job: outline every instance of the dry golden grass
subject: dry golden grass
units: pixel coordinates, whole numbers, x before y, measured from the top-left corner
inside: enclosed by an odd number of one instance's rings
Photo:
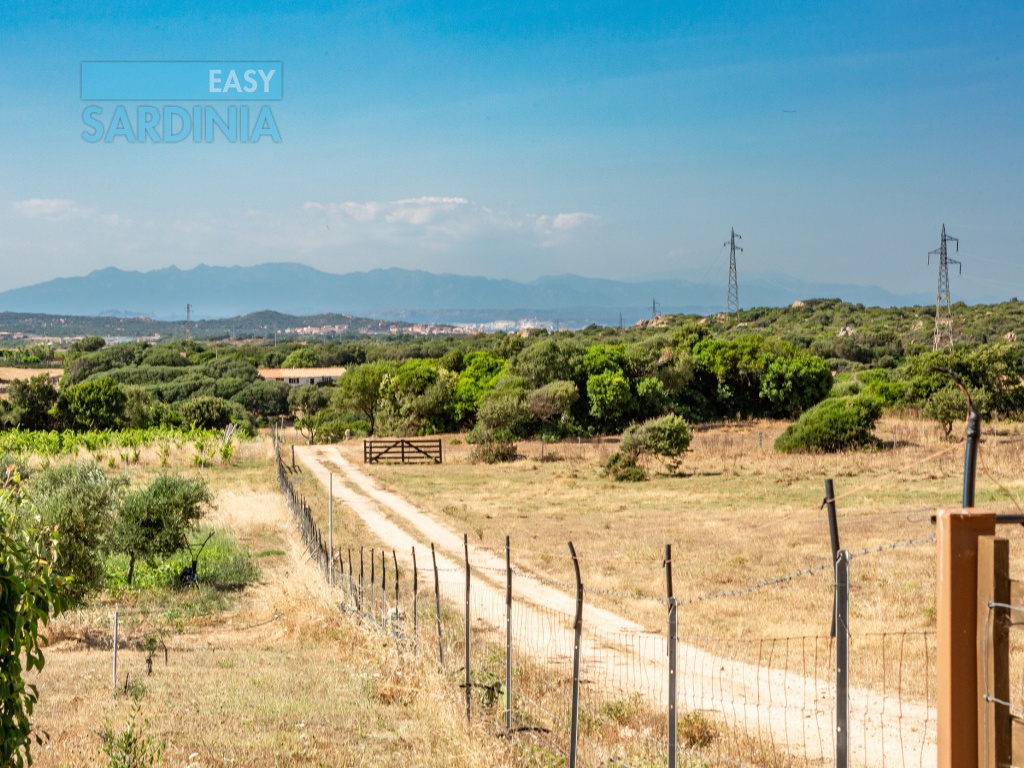
[[[218,464],[204,472],[216,494],[217,506],[205,522],[233,532],[243,546],[266,555],[257,559],[262,572],[258,582],[237,593],[210,595],[208,590],[180,593],[160,601],[122,596],[118,685],[122,694],[111,694],[111,604],[101,602],[55,619],[47,631],[52,640],[43,672],[32,677],[41,695],[33,722],[50,736],[45,745],[34,750],[37,765],[74,767],[106,764],[97,732],[106,724],[120,732],[137,706],[144,733],[167,744],[163,765],[202,766],[429,766],[514,765],[518,758],[481,723],[468,728],[447,678],[428,660],[397,647],[393,640],[341,613],[318,571],[307,561],[278,487],[267,441],[243,444],[229,468]],[[151,448],[129,470],[138,480],[159,470],[160,458]],[[158,649],[151,675],[145,675],[145,640],[153,635],[168,647],[167,665]],[[213,599],[223,610],[190,614],[190,603]],[[196,472],[183,448],[184,472]],[[128,694],[122,692],[128,674]]]
[[[8,381],[27,379],[44,374],[51,377],[63,375],[64,371],[62,367],[48,368],[27,368],[0,366],[0,381],[10,382]]]
[[[660,631],[665,622],[663,605],[611,594],[663,597],[665,593],[663,562],[665,543],[673,544],[675,595],[682,600],[742,587],[830,561],[827,514],[821,509],[825,478],[835,478],[841,545],[852,552],[933,534],[929,517],[936,509],[960,507],[964,446],[945,442],[934,424],[912,419],[885,419],[876,432],[886,443],[884,450],[838,455],[783,455],[771,446],[785,424],[766,421],[698,430],[679,477],[655,473],[648,483],[615,483],[602,474],[601,466],[616,445],[609,440],[543,446],[528,441],[518,444],[524,459],[505,465],[470,464],[470,446],[446,435],[444,465],[374,465],[361,468],[453,529],[467,532],[474,543],[500,551],[506,534],[511,537],[513,559],[527,571],[570,585],[573,571],[565,542],[574,541],[590,600]],[[745,638],[827,635],[832,611],[831,571],[827,570],[736,597],[707,600],[682,606],[679,615],[682,635]],[[854,559],[852,567],[852,631],[856,637],[882,632],[927,631],[934,628],[934,545],[924,544]],[[1024,431],[1017,425],[985,426],[976,505],[1000,512],[1017,511],[1012,497],[1024,496]],[[1017,527],[1006,527],[1014,570],[1024,567],[1024,543]],[[361,440],[340,445],[349,460],[362,463]]]

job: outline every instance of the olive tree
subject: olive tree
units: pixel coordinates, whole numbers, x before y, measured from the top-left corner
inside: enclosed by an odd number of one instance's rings
[[[114,549],[128,556],[129,562],[126,583],[131,586],[137,558],[152,563],[159,558],[169,556],[183,548],[186,534],[195,529],[197,521],[204,515],[213,498],[206,481],[200,478],[189,478],[173,475],[160,475],[147,486],[128,492],[123,499],[114,527]]]

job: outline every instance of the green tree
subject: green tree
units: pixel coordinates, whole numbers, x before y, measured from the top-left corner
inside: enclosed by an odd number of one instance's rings
[[[71,385],[61,390],[53,410],[58,423],[65,427],[78,431],[100,430],[117,428],[123,421],[127,397],[122,387],[109,378],[99,378],[78,384]]]
[[[523,378],[506,374],[499,378],[494,388],[484,401],[478,412],[477,425],[471,434],[478,441],[494,440],[508,442],[521,438],[529,433],[532,417],[527,404],[527,382]]]
[[[17,476],[4,469],[0,475],[0,576],[0,765],[21,767],[32,764],[31,747],[33,740],[31,717],[39,698],[36,686],[25,682],[23,675],[34,670],[42,670],[45,662],[39,628],[46,625],[50,616],[64,609],[64,600],[59,580],[53,570],[56,542],[51,530],[35,528]]]
[[[506,361],[485,351],[475,351],[467,354],[459,360],[461,367],[453,394],[454,419],[461,424],[472,423],[481,404],[493,388],[506,367]]]
[[[30,430],[41,430],[49,428],[51,417],[49,412],[57,400],[58,394],[45,373],[28,379],[14,379],[8,387],[8,397],[12,411],[9,421],[15,426]]]
[[[64,580],[64,592],[71,604],[77,604],[89,593],[102,587],[104,576],[104,560],[119,495],[126,482],[122,478],[111,479],[92,461],[81,461],[54,467],[32,475],[31,489],[34,502],[44,525],[60,533],[60,556],[54,564],[54,573]]]
[[[587,395],[591,414],[598,423],[600,429],[607,431],[616,431],[624,421],[634,404],[633,394],[628,381],[622,371],[607,370],[591,375],[587,380]]]
[[[452,422],[452,393],[455,387],[458,375],[441,368],[434,359],[413,359],[405,362],[382,379],[380,390],[381,398],[377,425],[380,430],[389,434],[431,434],[444,431]]]
[[[181,402],[176,405],[183,424],[212,429],[222,429],[232,422],[232,404],[222,398],[211,396],[197,396]]]
[[[394,364],[378,361],[363,364],[352,368],[339,380],[332,398],[332,405],[338,410],[353,410],[365,416],[370,426],[370,433],[375,434],[378,412],[381,401],[381,385],[386,375],[395,370]]]
[[[579,343],[572,340],[546,337],[525,348],[510,364],[511,372],[525,379],[533,390],[553,381],[573,379],[583,355],[583,349]]]
[[[321,360],[317,348],[305,346],[291,352],[282,362],[280,368],[315,368],[321,366]]]
[[[277,381],[266,381],[259,379],[251,383],[231,398],[233,402],[241,403],[247,410],[255,416],[267,419],[276,417],[289,412],[288,399],[290,387],[286,383]]]
[[[572,405],[579,400],[579,391],[576,384],[571,381],[560,381],[556,380],[530,392],[527,397],[527,406],[532,416],[544,425],[552,424],[556,422],[565,423],[568,419]]]
[[[126,582],[130,587],[133,579],[135,563],[138,558],[151,564],[160,558],[169,556],[183,548],[186,534],[193,530],[214,499],[205,480],[171,475],[160,475],[147,486],[132,490],[124,496],[115,522],[113,537],[114,549],[128,556],[129,562]]]

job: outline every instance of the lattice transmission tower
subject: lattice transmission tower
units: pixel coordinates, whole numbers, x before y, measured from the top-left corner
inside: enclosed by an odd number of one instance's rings
[[[727,304],[727,314],[738,313],[739,309],[738,292],[738,284],[736,262],[736,251],[743,252],[743,248],[736,244],[736,240],[743,238],[731,228],[730,240],[725,242],[723,246],[730,246],[728,291]]]
[[[938,350],[944,346],[951,349],[953,345],[953,324],[951,312],[948,266],[952,264],[958,265],[958,271],[962,275],[962,266],[960,261],[948,257],[947,246],[947,241],[954,241],[958,253],[958,239],[947,234],[943,223],[942,229],[940,247],[929,252],[928,257],[929,266],[931,255],[937,255],[939,262],[939,271],[934,335],[933,340],[933,350]]]

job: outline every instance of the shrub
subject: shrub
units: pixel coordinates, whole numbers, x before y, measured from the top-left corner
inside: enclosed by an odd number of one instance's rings
[[[878,446],[878,441],[872,433],[875,423],[881,414],[882,402],[878,398],[862,395],[856,397],[830,398],[804,413],[795,423],[791,424],[775,442],[776,449],[783,452],[801,452],[824,453]]]
[[[485,463],[490,464],[515,461],[518,455],[516,444],[512,441],[496,439],[486,439],[477,443],[471,451],[470,458],[474,463]]]
[[[109,479],[100,467],[91,461],[80,461],[46,470],[33,477],[32,488],[34,500],[44,525],[59,531],[59,555],[54,564],[54,573],[68,580],[63,588],[71,603],[77,603],[90,592],[102,588],[104,577],[103,560],[109,534],[113,526],[114,512],[120,491],[126,482],[121,478]]]
[[[606,472],[615,479],[622,481],[636,481],[646,479],[647,473],[642,463],[644,459],[655,458],[663,461],[673,473],[678,469],[679,457],[687,450],[691,440],[691,432],[689,426],[683,418],[673,413],[637,424],[631,425],[623,434],[618,451],[611,456],[606,464]]]

